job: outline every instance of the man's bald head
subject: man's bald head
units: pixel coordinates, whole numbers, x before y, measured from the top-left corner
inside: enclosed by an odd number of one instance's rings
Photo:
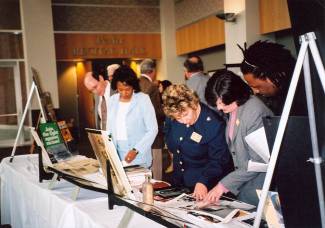
[[[116,72],[114,71],[120,67],[120,65],[118,64],[112,64],[108,66],[107,69],[108,80],[111,81],[112,81],[114,72]]]
[[[192,56],[194,57],[190,57],[189,60],[190,62],[195,64],[199,63],[200,60],[199,60],[198,56]]]
[[[99,75],[99,80],[95,79],[92,72],[87,72],[84,78],[84,84],[87,89],[91,92],[99,96],[103,96],[104,95],[107,84],[107,83],[101,75]]]
[[[202,59],[198,56],[192,56],[188,58],[187,58],[185,62],[184,61],[184,66],[187,71],[192,73],[197,72],[203,72],[204,70]]]
[[[187,80],[195,73],[199,72],[203,72],[204,70],[203,63],[200,57],[198,56],[192,56],[187,58],[183,65],[184,65],[184,71],[185,75],[184,75],[186,80]]]

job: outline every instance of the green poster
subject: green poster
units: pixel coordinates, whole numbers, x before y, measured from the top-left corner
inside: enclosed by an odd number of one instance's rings
[[[73,155],[71,153],[66,146],[61,135],[60,129],[59,128],[56,122],[51,122],[47,123],[44,123],[40,124],[39,129],[44,146],[49,155],[52,162],[55,163],[61,160],[64,160],[69,158]]]
[[[48,148],[63,143],[63,141],[60,134],[60,130],[55,122],[52,122],[48,123],[44,123],[40,124],[40,130],[43,141],[45,148]]]

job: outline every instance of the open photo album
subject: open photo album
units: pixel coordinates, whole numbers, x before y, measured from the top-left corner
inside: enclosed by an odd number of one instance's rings
[[[184,193],[177,197],[170,200],[166,202],[157,202],[155,205],[176,215],[184,219],[189,219],[193,223],[197,225],[202,226],[203,224],[207,226],[220,223],[229,223],[230,221],[234,221],[238,222],[245,219],[249,219],[254,217],[254,213],[248,212],[256,207],[255,206],[239,201],[226,197],[222,197],[217,204],[210,204],[200,209],[197,202],[193,196]]]

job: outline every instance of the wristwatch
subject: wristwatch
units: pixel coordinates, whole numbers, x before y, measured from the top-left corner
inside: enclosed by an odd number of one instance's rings
[[[137,149],[133,148],[132,147],[133,152],[134,150],[137,156],[139,153],[139,151]]]

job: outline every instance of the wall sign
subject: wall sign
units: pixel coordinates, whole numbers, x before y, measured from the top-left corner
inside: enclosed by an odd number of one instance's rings
[[[160,34],[55,34],[56,53],[56,57],[58,60],[63,59],[90,59],[113,58],[148,58],[161,59],[161,45]]]

